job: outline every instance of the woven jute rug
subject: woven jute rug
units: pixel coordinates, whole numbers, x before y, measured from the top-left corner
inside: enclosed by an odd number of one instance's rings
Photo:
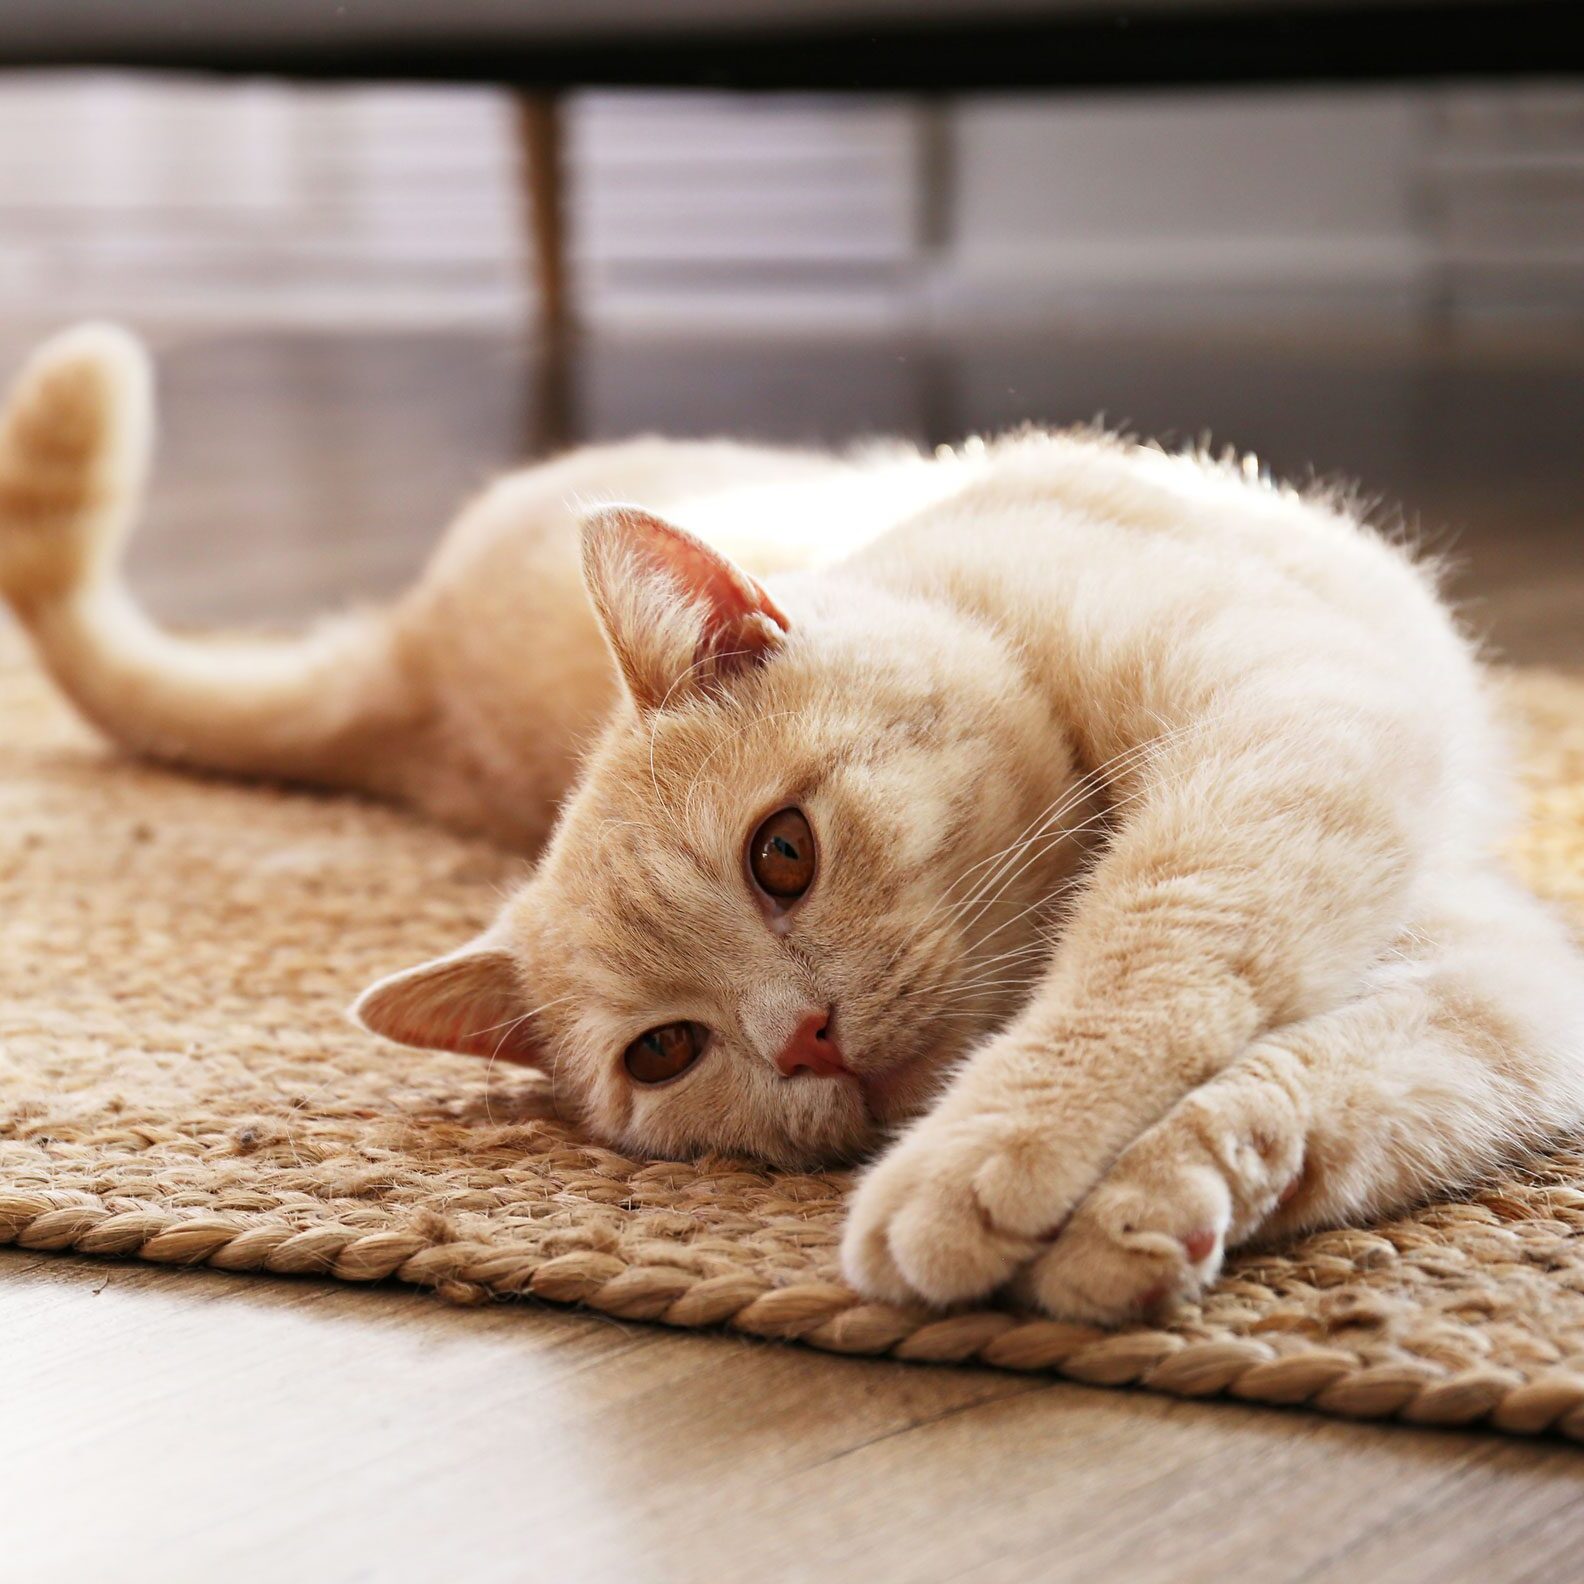
[[[846,1175],[787,1175],[719,1157],[688,1165],[628,1160],[557,1123],[545,1088],[533,1075],[385,1047],[345,1024],[341,1009],[370,977],[453,944],[482,923],[514,864],[490,851],[363,802],[186,778],[120,759],[74,722],[12,646],[0,661],[0,1243],[179,1264],[427,1286],[458,1302],[523,1295],[676,1326],[721,1328],[845,1353],[985,1364],[1195,1396],[1221,1395],[1355,1416],[1584,1436],[1584,1149],[1567,1149],[1472,1194],[1375,1228],[1324,1233],[1280,1253],[1236,1260],[1208,1298],[1148,1328],[1113,1334],[989,1309],[943,1317],[864,1302],[841,1284],[835,1259]],[[1534,821],[1518,856],[1535,884],[1584,914],[1584,683],[1531,673],[1507,684],[1526,733]]]

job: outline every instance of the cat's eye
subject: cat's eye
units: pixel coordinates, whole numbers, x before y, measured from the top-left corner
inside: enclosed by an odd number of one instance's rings
[[[650,1029],[626,1047],[623,1059],[626,1070],[635,1081],[645,1084],[663,1083],[685,1072],[701,1055],[707,1042],[708,1032],[702,1025],[692,1022],[677,1022]]]
[[[749,841],[748,866],[755,883],[770,897],[779,902],[789,902],[799,897],[808,889],[814,878],[816,857],[813,833],[805,816],[796,808],[788,807],[770,815],[757,829]]]

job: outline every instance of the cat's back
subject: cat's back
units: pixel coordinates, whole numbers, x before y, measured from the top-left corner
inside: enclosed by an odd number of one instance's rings
[[[1212,456],[1202,450],[1170,452],[1092,430],[1027,431],[970,447],[935,465],[957,469],[961,483],[859,559],[889,579],[926,577],[934,588],[956,589],[988,615],[999,599],[1013,615],[1036,609],[1044,620],[1097,602],[1117,614],[1190,604],[1200,607],[1319,605],[1376,629],[1408,626],[1450,635],[1450,624],[1436,592],[1436,567],[1365,522],[1341,491],[1291,487],[1274,478],[1251,456]]]

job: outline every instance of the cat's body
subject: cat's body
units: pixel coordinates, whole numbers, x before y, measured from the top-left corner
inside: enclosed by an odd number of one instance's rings
[[[1116,1321],[1205,1282],[1239,1241],[1381,1212],[1457,1184],[1584,1116],[1584,975],[1561,929],[1497,864],[1510,776],[1474,660],[1418,567],[1333,504],[1273,487],[1246,470],[1082,434],[1031,434],[926,459],[902,447],[845,458],[653,440],[584,451],[503,480],[462,515],[417,587],[395,605],[284,644],[179,642],[149,627],[115,581],[115,547],[134,510],[148,442],[147,380],[137,349],[110,331],[80,331],[49,346],[24,376],[0,436],[0,583],[58,680],[111,736],[179,763],[373,790],[532,851],[549,835],[537,872],[480,942],[375,986],[359,1005],[368,1025],[397,1039],[554,1067],[558,1091],[598,1134],[636,1150],[744,1149],[784,1162],[861,1155],[910,1122],[859,1187],[845,1249],[848,1274],[876,1295],[951,1303],[1014,1281],[1025,1297],[1062,1316]]]

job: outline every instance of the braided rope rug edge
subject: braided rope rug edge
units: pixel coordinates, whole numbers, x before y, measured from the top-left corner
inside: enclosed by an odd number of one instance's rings
[[[1508,1369],[1475,1367],[1447,1370],[1424,1360],[1373,1364],[1366,1353],[1333,1345],[1284,1352],[1253,1338],[1191,1340],[1165,1329],[1112,1332],[987,1309],[942,1315],[865,1301],[841,1284],[814,1282],[777,1287],[748,1276],[701,1277],[670,1266],[629,1264],[614,1255],[581,1251],[545,1258],[468,1242],[431,1242],[419,1233],[358,1234],[161,1212],[116,1212],[88,1195],[60,1204],[50,1196],[0,1192],[0,1245],[224,1270],[328,1278],[359,1284],[390,1280],[427,1288],[458,1305],[524,1296],[631,1320],[691,1329],[717,1329],[849,1355],[885,1356],[913,1363],[981,1364],[1015,1371],[1053,1373],[1091,1386],[1136,1387],[1183,1397],[1223,1397],[1347,1417],[1442,1427],[1483,1426],[1518,1435],[1552,1433],[1584,1441],[1584,1370],[1558,1369],[1525,1378]]]

